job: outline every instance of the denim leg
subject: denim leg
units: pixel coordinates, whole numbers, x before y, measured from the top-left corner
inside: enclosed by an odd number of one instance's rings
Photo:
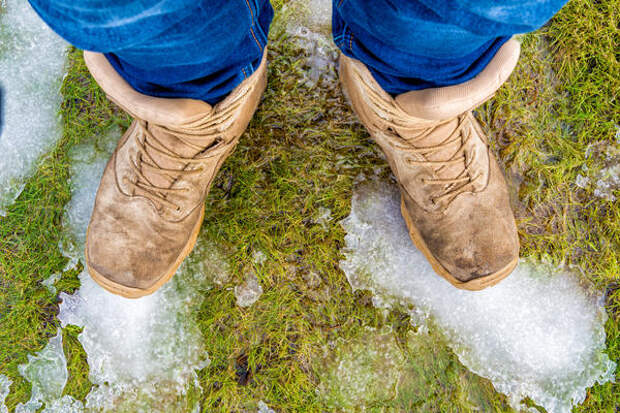
[[[175,98],[192,98],[206,101],[212,104],[218,102],[246,78],[251,75],[260,63],[274,11],[267,0],[29,0],[32,6],[49,26],[68,41],[80,48],[104,53],[110,62],[124,79],[139,92],[152,96]]]
[[[514,34],[532,31],[543,25],[565,4],[566,0],[340,0],[333,0],[333,34],[335,42],[345,55],[355,58],[366,64],[380,85],[388,92],[395,95],[413,90],[459,84],[472,78],[483,70],[501,46]]]

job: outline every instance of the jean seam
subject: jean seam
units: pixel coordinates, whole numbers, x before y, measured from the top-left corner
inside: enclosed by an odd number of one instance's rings
[[[260,44],[262,45],[261,50],[262,51],[264,47],[267,43],[268,41],[268,37],[267,35],[259,23],[255,25],[257,37],[260,39]]]
[[[256,36],[254,29],[257,25],[255,19],[254,12],[251,5],[250,4],[249,0],[245,0],[246,5],[249,10],[251,19],[251,24],[250,31],[253,38],[257,45],[260,52],[262,53],[263,51],[263,46]]]
[[[349,41],[349,50],[352,55],[353,53],[353,43],[354,37],[353,33],[349,30],[348,29]]]

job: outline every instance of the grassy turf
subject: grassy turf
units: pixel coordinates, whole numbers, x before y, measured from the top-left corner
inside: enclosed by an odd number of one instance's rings
[[[269,84],[264,101],[233,156],[226,162],[209,197],[203,235],[228,246],[232,280],[229,287],[240,282],[248,271],[255,270],[265,292],[251,309],[237,308],[232,290],[223,288],[210,292],[195,320],[209,340],[207,347],[212,363],[199,374],[203,395],[190,392],[190,397],[200,397],[204,411],[230,412],[255,407],[260,398],[279,411],[317,411],[362,408],[337,396],[319,397],[315,390],[329,378],[323,370],[324,351],[330,342],[360,343],[368,336],[368,329],[392,329],[390,336],[406,361],[404,385],[365,405],[370,411],[470,411],[469,394],[475,394],[488,411],[508,411],[504,397],[495,393],[490,384],[462,367],[440,337],[430,336],[426,342],[412,342],[407,318],[397,312],[385,314],[373,308],[368,293],[352,293],[338,264],[344,233],[338,222],[349,214],[353,181],[358,174],[378,168],[387,175],[387,167],[337,89],[311,89],[300,85],[300,52],[281,31],[274,31],[270,53]],[[524,37],[523,54],[515,74],[494,99],[477,112],[510,179],[522,245],[522,254],[578,267],[586,279],[607,291],[607,342],[610,359],[619,360],[620,291],[618,286],[620,239],[619,203],[594,196],[595,184],[583,189],[576,185],[577,174],[595,179],[598,171],[619,160],[615,124],[619,122],[617,93],[620,88],[620,66],[617,62],[619,2],[572,0],[546,28]],[[78,51],[70,52],[68,74],[63,83],[63,137],[52,152],[45,156],[23,192],[0,223],[0,372],[14,380],[7,403],[10,409],[29,398],[30,386],[18,373],[17,366],[27,361],[27,355],[41,350],[57,330],[58,299],[39,282],[64,268],[66,260],[58,249],[64,206],[70,199],[68,150],[93,138],[115,124],[126,127],[130,120],[109,102],[88,75]],[[90,389],[86,356],[77,339],[79,329],[71,326],[64,331],[64,346],[71,374],[65,393],[82,400]],[[612,412],[620,403],[620,388],[615,384],[595,385],[577,412]],[[58,291],[72,292],[80,285],[73,270],[56,283]],[[327,230],[314,222],[322,207],[332,210]],[[253,264],[252,254],[259,249],[268,257],[262,265]],[[274,2],[277,9],[286,1]]]

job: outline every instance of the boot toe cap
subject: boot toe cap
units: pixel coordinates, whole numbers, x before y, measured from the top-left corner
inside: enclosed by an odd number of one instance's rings
[[[165,274],[164,269],[169,267],[169,254],[155,254],[152,247],[148,241],[137,244],[121,233],[109,230],[106,232],[92,231],[87,238],[86,256],[88,268],[95,280],[101,284],[103,282],[108,289],[117,287],[123,289],[147,290],[154,286]]]
[[[185,238],[175,237],[166,237],[166,234],[176,234],[171,228],[153,228],[153,222],[145,218],[129,220],[127,216],[122,218],[120,223],[114,215],[102,214],[94,211],[88,231],[85,250],[86,254],[86,263],[92,277],[105,288],[114,293],[129,296],[140,296],[150,293],[170,272],[175,270],[174,265],[176,259],[181,253],[186,242]]]
[[[461,223],[460,228],[455,228],[446,232],[442,242],[435,241],[435,254],[440,262],[451,275],[461,282],[466,282],[487,277],[492,278],[505,275],[506,271],[510,272],[515,265],[519,255],[519,244],[517,231],[512,214],[506,217],[501,209],[481,207],[474,209],[475,213],[471,218]]]

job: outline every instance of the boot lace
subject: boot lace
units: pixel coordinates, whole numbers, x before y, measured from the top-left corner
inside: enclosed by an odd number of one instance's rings
[[[239,91],[228,101],[225,107],[220,110],[178,127],[168,127],[160,125],[154,125],[159,129],[173,135],[184,145],[196,152],[199,157],[189,157],[183,156],[169,149],[162,140],[157,138],[152,132],[147,121],[141,119],[137,119],[138,132],[134,136],[137,152],[135,159],[130,159],[130,166],[137,178],[134,182],[125,176],[124,182],[137,194],[143,196],[158,205],[160,210],[165,206],[179,213],[183,209],[179,202],[183,199],[180,194],[191,191],[191,188],[172,187],[178,180],[184,177],[201,174],[205,169],[205,164],[224,153],[230,145],[236,143],[236,139],[225,140],[222,136],[229,136],[225,133],[235,122],[239,107],[243,102],[243,98],[253,89],[253,85]],[[161,166],[154,158],[154,154],[172,161],[181,167],[172,169]],[[160,177],[164,177],[166,185],[157,185],[145,175],[144,171],[149,171]],[[212,139],[212,143],[205,147],[195,143],[196,137],[203,141]],[[202,165],[196,168],[187,168],[193,165]]]
[[[445,200],[452,200],[462,193],[469,191],[473,183],[483,175],[472,170],[473,158],[467,159],[465,149],[472,136],[472,113],[468,112],[457,117],[458,125],[442,143],[437,145],[424,147],[416,147],[415,143],[422,140],[432,134],[436,129],[453,120],[439,122],[433,126],[425,127],[421,133],[413,138],[406,139],[396,132],[395,124],[388,127],[393,139],[389,139],[388,144],[397,149],[419,157],[409,156],[405,158],[405,162],[413,167],[424,166],[432,168],[437,175],[449,165],[463,165],[462,169],[453,178],[425,178],[421,181],[426,184],[440,186],[440,192],[431,198],[431,203],[438,204]],[[447,159],[433,160],[428,159],[431,155],[453,146],[458,143],[460,144],[452,156]]]
[[[387,125],[387,133],[381,132],[390,146],[397,150],[411,154],[405,158],[405,162],[412,167],[426,166],[431,168],[435,173],[436,178],[423,178],[423,183],[440,187],[439,192],[430,198],[431,204],[436,205],[446,201],[446,206],[460,194],[470,191],[473,184],[484,174],[475,172],[472,167],[474,158],[468,159],[465,150],[470,139],[472,139],[475,120],[470,110],[454,118],[440,121],[423,120],[415,118],[405,112],[390,99],[379,93],[366,81],[365,77],[356,71],[359,80],[365,86],[362,90],[376,115]],[[442,143],[424,147],[414,145],[432,134],[439,128],[455,120],[459,121],[457,126]],[[430,156],[456,144],[460,143],[454,154],[447,159],[431,160]],[[448,166],[462,164],[464,166],[453,178],[441,178],[437,175]],[[414,136],[405,138],[397,131],[402,131]],[[376,125],[376,130],[386,130]]]

